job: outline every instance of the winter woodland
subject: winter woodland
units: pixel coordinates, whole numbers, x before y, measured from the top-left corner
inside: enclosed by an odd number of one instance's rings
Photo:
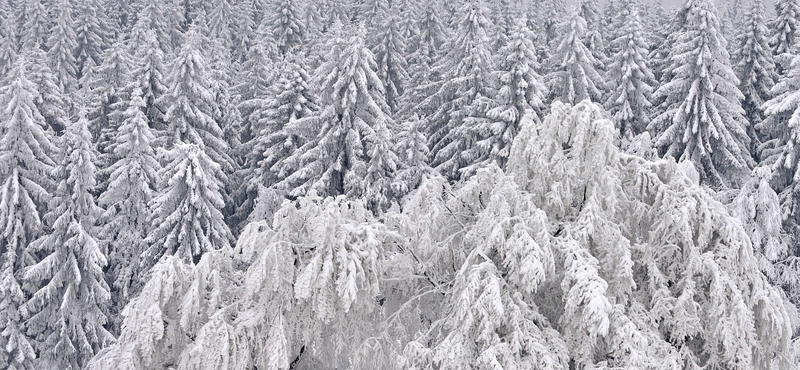
[[[800,368],[800,0],[776,0],[771,10],[760,0],[687,0],[675,8],[629,0],[375,0],[0,0],[0,369],[31,370],[545,369],[757,370]]]

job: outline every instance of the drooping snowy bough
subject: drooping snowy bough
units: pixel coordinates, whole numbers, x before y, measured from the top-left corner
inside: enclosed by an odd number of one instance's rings
[[[784,307],[785,294],[772,286],[761,272],[750,238],[741,221],[698,184],[699,175],[689,162],[651,161],[621,152],[612,144],[616,129],[597,105],[584,101],[574,106],[556,103],[542,125],[526,118],[512,146],[506,174],[495,165],[480,170],[467,181],[451,187],[442,177],[430,176],[397,207],[391,209],[378,220],[358,201],[310,196],[285,203],[270,225],[265,221],[251,223],[240,236],[234,257],[211,251],[193,268],[169,256],[161,260],[141,295],[127,306],[121,340],[93,359],[90,370],[125,362],[131,370],[176,366],[180,369],[306,369],[361,368],[394,369],[534,368],[761,369],[789,368],[790,315]]]

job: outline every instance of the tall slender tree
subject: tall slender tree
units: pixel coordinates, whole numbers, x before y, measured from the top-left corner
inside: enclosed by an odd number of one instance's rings
[[[288,192],[290,196],[300,196],[313,192],[323,196],[345,195],[352,198],[364,198],[373,211],[385,210],[391,202],[391,189],[389,185],[396,167],[396,157],[389,146],[391,121],[389,108],[385,102],[383,86],[376,72],[376,65],[372,52],[365,46],[363,27],[346,41],[338,38],[330,41],[325,63],[317,71],[320,110],[314,115],[296,120],[287,129],[309,140],[285,161],[279,175],[284,179],[277,184],[278,189]]]
[[[79,369],[106,345],[114,340],[112,334],[104,327],[108,320],[107,311],[110,301],[110,291],[103,274],[107,260],[97,240],[97,220],[102,210],[96,205],[93,197],[96,153],[88,127],[88,119],[83,115],[79,120],[68,127],[64,136],[65,154],[57,172],[60,181],[45,219],[51,229],[50,233],[36,240],[32,246],[37,254],[45,257],[25,271],[25,278],[39,288],[24,307],[33,313],[26,323],[27,330],[35,339],[39,355],[37,369]]]
[[[800,17],[800,3],[796,0],[776,0],[774,4],[775,16],[771,23],[772,36],[769,41],[772,48],[773,55],[776,56],[785,53],[791,52],[797,40],[798,34],[798,17]]]
[[[735,55],[736,64],[734,68],[739,81],[739,88],[744,96],[742,104],[748,123],[748,135],[751,141],[750,151],[754,158],[758,158],[758,148],[761,143],[761,138],[755,127],[764,119],[764,102],[771,98],[770,90],[774,87],[776,78],[775,67],[768,43],[768,31],[765,24],[764,6],[761,0],[752,0],[751,8],[746,11],[741,19],[743,28],[737,38],[737,51]]]
[[[417,106],[416,110],[424,115],[431,154],[431,164],[453,181],[461,177],[459,170],[473,163],[462,155],[462,151],[470,147],[475,140],[474,132],[468,129],[464,122],[468,118],[485,118],[487,97],[491,95],[490,73],[493,69],[488,34],[489,24],[486,16],[487,10],[482,0],[474,0],[463,3],[458,12],[459,19],[456,32],[443,49],[449,52],[434,65],[432,72],[442,77],[436,87],[436,91]]]
[[[275,8],[269,20],[271,23],[272,35],[277,43],[278,49],[281,54],[285,54],[293,48],[302,44],[306,36],[306,26],[302,20],[299,7],[296,0],[280,0],[275,3]]]
[[[73,9],[70,0],[62,0],[57,3],[57,14],[56,21],[49,39],[49,47],[48,56],[51,62],[51,67],[55,75],[58,85],[63,91],[68,92],[77,85],[77,79],[76,60],[74,54],[77,49],[77,35],[73,27],[74,23],[72,15]]]
[[[552,100],[557,100],[571,104],[575,104],[586,99],[598,102],[602,101],[605,82],[598,70],[602,66],[586,45],[587,29],[586,22],[579,12],[574,12],[566,23],[561,25],[561,30],[563,37],[554,52],[549,61],[551,72],[546,75],[546,81],[550,90]]]
[[[113,149],[116,160],[107,170],[110,175],[107,188],[98,198],[98,203],[107,210],[102,215],[103,226],[100,236],[105,244],[109,262],[109,280],[115,289],[114,299],[115,307],[123,307],[129,298],[138,291],[140,281],[138,277],[141,272],[138,258],[147,246],[143,241],[150,231],[151,210],[147,207],[155,195],[159,165],[152,145],[154,138],[145,112],[146,106],[140,89],[136,88],[132,92],[126,108],[122,115],[122,122],[114,137],[115,144]]]
[[[409,79],[407,70],[408,64],[404,55],[406,46],[405,41],[400,33],[399,24],[399,19],[396,17],[389,17],[382,25],[381,29],[382,31],[378,36],[377,44],[372,48],[374,52],[378,69],[378,76],[383,82],[386,100],[392,113],[398,110],[398,100],[404,93],[406,84]]]
[[[150,245],[142,255],[144,268],[151,268],[163,255],[174,255],[189,263],[197,264],[204,253],[214,250],[222,250],[228,253],[234,238],[225,222],[221,211],[225,204],[221,193],[222,183],[218,177],[221,168],[198,144],[179,141],[165,155],[168,164],[159,171],[159,194],[151,201],[151,208],[153,213],[152,230],[144,241]]]
[[[652,95],[655,83],[655,78],[647,62],[647,45],[645,40],[639,14],[639,2],[635,0],[622,0],[619,4],[614,24],[618,36],[612,41],[611,46],[616,52],[608,69],[608,73],[606,78],[610,85],[615,87],[610,93],[605,103],[623,137],[631,137],[637,135],[645,130],[650,121],[649,116],[650,112]]]
[[[478,145],[486,148],[487,159],[495,161],[503,169],[509,157],[511,145],[520,128],[520,123],[526,115],[531,115],[531,121],[539,122],[541,113],[544,108],[544,100],[547,94],[546,88],[536,70],[539,66],[533,41],[533,33],[527,28],[526,21],[522,18],[510,31],[507,44],[500,49],[499,55],[501,59],[500,68],[496,73],[501,86],[496,97],[496,106],[486,113],[489,120],[485,121],[485,127],[478,129],[481,140]]]
[[[217,175],[221,181],[226,182],[225,172],[232,170],[233,161],[228,153],[228,145],[224,139],[222,129],[214,116],[218,108],[215,99],[208,63],[201,51],[203,39],[194,25],[186,34],[186,40],[171,66],[171,74],[168,80],[169,89],[166,94],[161,97],[158,103],[167,108],[164,119],[168,126],[169,136],[167,140],[167,147],[180,143],[192,143],[197,145],[201,150],[205,151],[212,160],[221,166],[220,171]]]
[[[30,341],[23,328],[23,321],[26,317],[23,308],[28,298],[23,277],[24,270],[35,263],[35,253],[30,243],[44,234],[44,227],[40,216],[45,210],[55,184],[52,177],[57,149],[53,142],[52,134],[45,120],[34,103],[37,96],[36,86],[27,78],[24,58],[17,62],[8,79],[10,83],[0,89],[1,121],[0,156],[0,221],[4,225],[0,237],[0,324],[0,368],[27,370],[35,368],[33,361],[36,356]]]
[[[692,161],[700,173],[701,181],[712,186],[735,186],[745,175],[753,163],[748,147],[750,140],[747,135],[747,120],[740,102],[744,97],[737,86],[738,80],[731,67],[725,39],[719,32],[719,25],[714,4],[708,0],[688,0],[684,7],[686,18],[684,30],[678,37],[670,52],[669,61],[672,78],[655,92],[656,97],[663,96],[662,113],[653,119],[648,128],[656,133],[655,143],[662,155],[675,157],[679,161]]]

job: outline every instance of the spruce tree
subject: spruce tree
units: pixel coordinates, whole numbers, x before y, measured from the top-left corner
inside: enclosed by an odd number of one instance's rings
[[[257,128],[247,154],[244,170],[245,183],[242,190],[246,198],[237,213],[237,222],[244,222],[254,206],[254,202],[260,193],[264,193],[277,182],[281,180],[278,173],[282,169],[288,173],[295,168],[284,168],[284,161],[306,142],[304,138],[288,129],[296,120],[312,116],[317,111],[316,100],[309,86],[311,79],[301,61],[295,57],[287,56],[279,76],[264,99],[259,99],[262,108],[258,117]]]
[[[57,133],[62,132],[68,125],[67,113],[72,107],[72,102],[70,96],[65,93],[58,84],[58,81],[49,66],[47,55],[41,48],[28,48],[21,51],[21,56],[26,62],[26,74],[29,80],[36,85],[37,96],[34,102],[49,126]]]
[[[186,40],[172,64],[170,76],[168,80],[169,91],[156,102],[167,108],[164,119],[168,126],[167,148],[180,142],[195,144],[220,166],[220,171],[230,172],[234,163],[228,153],[228,145],[224,139],[222,129],[214,116],[219,108],[216,103],[208,63],[200,50],[203,46],[201,36],[198,32],[196,27],[192,27],[186,35]],[[223,183],[227,181],[224,172],[216,174]]]
[[[20,34],[20,44],[22,48],[46,48],[47,44],[47,37],[49,33],[49,16],[47,10],[41,0],[23,0],[21,7],[19,28]]]
[[[663,97],[661,112],[647,127],[655,133],[655,145],[664,156],[671,156],[680,161],[692,161],[700,174],[702,183],[714,186],[735,186],[753,164],[748,148],[750,140],[747,136],[747,123],[740,101],[744,98],[737,86],[738,80],[731,67],[725,40],[719,32],[719,24],[713,3],[708,0],[688,0],[683,9],[686,15],[684,30],[677,38],[669,54],[670,69],[672,78],[654,93],[656,98]]]
[[[88,0],[79,3],[75,10],[76,17],[74,26],[77,37],[77,48],[75,52],[77,63],[78,79],[86,73],[87,59],[91,59],[95,66],[102,63],[102,55],[105,48],[110,37],[107,20],[102,5],[96,0]]]
[[[800,147],[797,142],[800,124],[797,120],[800,109],[800,58],[794,57],[790,65],[791,67],[773,88],[771,92],[773,98],[764,103],[765,119],[756,127],[763,136],[764,142],[761,147],[761,165],[772,169],[770,183],[775,191],[779,194],[787,231],[795,238],[800,237],[800,188],[797,181],[798,175],[798,151]]]
[[[97,221],[102,210],[96,205],[92,192],[95,186],[95,162],[97,154],[93,146],[87,120],[83,115],[77,122],[70,124],[64,137],[65,150],[63,160],[57,171],[60,181],[45,219],[51,229],[50,234],[40,237],[31,246],[42,259],[25,271],[25,279],[39,288],[25,306],[32,314],[26,323],[27,331],[35,338],[39,356],[36,366],[40,369],[79,369],[106,345],[115,339],[104,327],[108,320],[106,313],[110,302],[110,291],[102,273],[108,262],[97,240]]]
[[[0,339],[0,367],[9,369],[30,370],[35,369],[33,361],[36,356],[30,341],[23,328],[23,321],[26,317],[23,307],[28,298],[23,277],[24,270],[35,263],[35,252],[29,244],[45,233],[40,215],[46,208],[54,183],[52,176],[57,148],[52,142],[52,134],[34,102],[37,97],[36,86],[26,77],[25,60],[21,59],[17,62],[8,79],[10,83],[0,89],[0,104],[3,108],[0,118],[2,135],[0,143],[0,221],[4,226],[0,235]]]
[[[399,21],[397,17],[389,17],[380,28],[383,31],[377,36],[378,41],[373,49],[378,67],[378,76],[383,82],[386,100],[392,113],[398,110],[398,98],[403,95],[405,89],[405,85],[409,78],[407,70],[408,64],[404,57],[405,47],[405,42],[399,30]]]
[[[138,259],[147,246],[143,241],[150,231],[151,210],[147,206],[155,195],[159,166],[152,146],[154,139],[145,111],[146,105],[139,88],[132,91],[126,110],[122,114],[122,121],[119,129],[115,131],[113,153],[117,160],[106,170],[110,175],[107,188],[98,198],[98,203],[107,210],[102,215],[103,226],[100,235],[106,245],[109,263],[108,275],[115,292],[114,302],[116,307],[122,307],[132,295],[138,292],[141,282],[139,277],[141,270]]]
[[[734,68],[739,81],[739,88],[744,96],[742,104],[747,119],[749,123],[747,132],[751,141],[750,150],[754,158],[758,158],[758,147],[761,142],[756,126],[764,119],[764,102],[771,98],[770,90],[774,87],[776,78],[775,67],[768,43],[768,37],[764,17],[764,7],[761,0],[752,0],[751,8],[746,11],[742,19],[742,30],[737,39],[737,52],[735,56],[736,64]]]
[[[229,0],[215,0],[211,2],[210,10],[208,13],[208,36],[213,39],[217,39],[224,45],[226,54],[229,50],[233,45],[233,38],[231,24],[234,16],[234,12],[233,6]]]
[[[418,105],[416,110],[424,115],[431,154],[431,165],[452,180],[460,179],[459,170],[474,163],[460,153],[475,142],[474,133],[463,123],[467,118],[485,119],[487,97],[491,95],[490,73],[493,69],[487,32],[489,25],[485,15],[487,11],[481,0],[468,1],[460,7],[458,14],[459,20],[456,32],[443,49],[449,52],[435,64],[432,72],[442,77],[436,86],[437,90]]]
[[[551,99],[574,104],[586,99],[599,103],[603,97],[603,91],[605,87],[604,79],[598,70],[602,66],[590,50],[586,47],[587,27],[586,22],[579,12],[574,12],[568,21],[561,26],[563,37],[549,60],[549,64],[552,71],[546,75],[546,81],[551,93]]]
[[[645,40],[639,14],[639,2],[635,0],[621,0],[614,24],[617,36],[610,44],[616,51],[608,68],[608,74],[606,78],[610,85],[614,87],[604,104],[612,115],[622,137],[632,138],[644,131],[650,121],[649,117],[653,88],[655,84],[655,78],[647,62],[647,45]]]
[[[436,87],[434,83],[439,77],[431,70],[440,57],[442,47],[447,39],[446,29],[439,16],[434,2],[429,2],[421,11],[420,17],[416,25],[418,32],[416,36],[407,41],[406,47],[409,52],[407,56],[409,80],[406,85],[409,92],[401,97],[401,107],[399,116],[407,118],[414,114],[418,104],[428,96],[435,92]]]
[[[163,2],[159,0],[143,0],[144,6],[139,13],[137,24],[141,24],[141,28],[152,30],[155,34],[156,39],[163,53],[172,49],[170,24],[166,13],[168,7],[164,6]]]
[[[300,11],[296,0],[281,0],[276,2],[274,10],[270,19],[273,38],[277,44],[278,49],[281,54],[285,54],[295,47],[303,44],[306,36],[306,26],[301,18]]]
[[[222,182],[219,178],[220,167],[198,144],[179,141],[165,155],[166,164],[159,172],[158,195],[151,201],[151,209],[153,213],[151,232],[145,240],[150,246],[141,256],[144,268],[151,268],[163,255],[174,255],[185,262],[196,264],[204,253],[215,250],[229,251],[233,237],[224,220],[221,210],[225,205],[222,195]]]
[[[316,114],[295,121],[287,128],[291,132],[297,132],[308,141],[285,161],[278,175],[283,178],[275,187],[295,197],[314,192],[322,196],[346,195],[351,198],[363,198],[374,212],[385,210],[391,202],[391,190],[387,185],[396,167],[397,159],[389,147],[391,120],[381,81],[376,72],[376,65],[372,52],[365,46],[363,28],[348,40],[337,38],[328,42],[329,52],[324,63],[316,73],[319,83],[319,101],[320,109]]]
[[[72,6],[70,0],[60,0],[57,6],[57,14],[56,21],[49,39],[49,47],[48,56],[51,62],[51,67],[55,75],[58,84],[61,89],[66,92],[70,91],[77,83],[76,60],[74,54],[77,48],[77,36],[73,27]]]
[[[0,25],[2,32],[0,32],[0,79],[5,77],[11,70],[15,61],[18,52],[17,31],[16,23],[13,18],[7,16]]]
[[[798,36],[798,17],[800,17],[800,3],[796,0],[776,0],[774,4],[775,16],[771,23],[771,27],[772,35],[769,42],[772,48],[773,56],[777,56],[781,54],[792,52]]]
[[[521,19],[511,31],[506,45],[500,50],[499,55],[502,61],[499,69],[496,73],[500,82],[500,89],[495,99],[497,106],[487,112],[488,121],[486,126],[479,129],[481,140],[478,145],[484,147],[488,158],[495,161],[502,169],[509,158],[511,144],[519,131],[521,121],[527,115],[532,115],[531,120],[538,122],[540,113],[544,108],[543,101],[547,93],[541,77],[536,71],[539,66],[537,61],[535,47],[533,43],[533,33],[528,29],[525,21]]]
[[[144,35],[144,42],[135,50],[130,51],[135,55],[133,60],[135,64],[131,73],[133,77],[132,83],[134,87],[141,89],[143,98],[145,103],[145,115],[153,128],[164,129],[164,108],[160,105],[160,100],[167,90],[165,83],[164,70],[164,55],[160,47],[156,30],[148,30]]]

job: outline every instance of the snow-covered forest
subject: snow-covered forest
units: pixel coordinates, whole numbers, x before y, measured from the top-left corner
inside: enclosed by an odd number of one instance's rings
[[[760,0],[689,0],[674,9],[635,0],[360,0],[0,0],[0,369],[20,370],[513,369],[784,370],[800,366],[800,0],[777,0],[769,11]]]

